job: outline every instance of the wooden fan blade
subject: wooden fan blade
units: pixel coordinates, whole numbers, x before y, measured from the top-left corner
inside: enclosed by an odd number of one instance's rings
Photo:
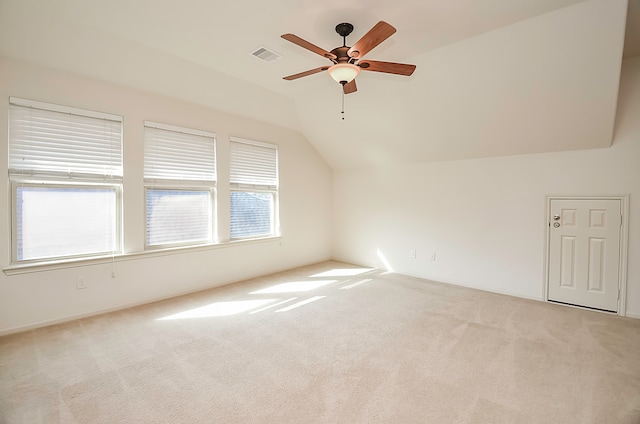
[[[357,66],[366,71],[371,71],[387,73],[399,75],[408,76],[412,75],[417,66],[414,65],[390,62],[376,61],[371,61],[367,60],[359,62]]]
[[[291,42],[312,52],[332,60],[336,59],[336,55],[333,54],[305,40],[293,34],[287,33],[289,34],[283,34],[281,37],[286,40]]]
[[[357,88],[355,79],[352,80],[352,81],[343,85],[343,90],[344,94],[349,94],[357,91]]]
[[[321,72],[326,70],[330,67],[326,66],[325,66],[313,69],[299,73],[284,77],[282,78],[285,80],[294,80],[303,77]]]
[[[370,51],[396,32],[395,28],[389,24],[383,21],[380,21],[349,49],[348,54],[351,58],[360,58]]]

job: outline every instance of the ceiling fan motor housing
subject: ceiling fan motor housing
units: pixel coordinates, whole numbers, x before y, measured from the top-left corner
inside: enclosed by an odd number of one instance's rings
[[[342,47],[337,47],[330,52],[336,56],[335,63],[345,63],[349,62],[351,58],[348,54],[349,47],[347,46],[340,46]]]

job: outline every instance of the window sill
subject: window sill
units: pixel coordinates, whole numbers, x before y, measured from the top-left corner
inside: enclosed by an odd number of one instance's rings
[[[193,246],[183,246],[149,250],[145,251],[95,257],[58,260],[34,263],[22,264],[13,264],[3,268],[4,274],[8,276],[70,268],[89,266],[103,264],[116,263],[140,259],[182,254],[219,249],[239,245],[271,242],[280,241],[283,237],[279,235],[252,239],[237,240]]]

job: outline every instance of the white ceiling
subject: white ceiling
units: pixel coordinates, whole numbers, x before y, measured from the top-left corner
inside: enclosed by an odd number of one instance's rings
[[[0,0],[0,55],[166,95],[299,130],[334,168],[340,169],[396,162],[445,160],[609,146],[617,86],[611,76],[619,72],[624,22],[613,3],[626,7],[626,0],[323,0],[222,1],[211,0]],[[356,29],[346,42],[352,44],[381,19],[395,26],[399,31],[367,55],[369,59],[413,63],[419,66],[412,78],[364,72],[357,79],[359,91],[345,98],[346,120],[340,120],[341,90],[327,75],[319,74],[288,82],[281,77],[330,63],[325,59],[279,38],[281,34],[291,32],[329,51],[343,42],[333,29],[340,22],[351,22]],[[640,0],[629,0],[625,56],[640,55]],[[281,59],[268,64],[249,54],[262,45],[282,55]]]

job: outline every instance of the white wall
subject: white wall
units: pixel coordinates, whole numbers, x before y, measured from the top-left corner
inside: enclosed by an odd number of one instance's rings
[[[331,190],[332,170],[301,134],[290,130],[186,103],[104,83],[65,73],[7,60],[0,61],[0,118],[0,150],[0,175],[7,175],[7,119],[8,97],[12,96],[115,114],[124,116],[124,249],[128,256],[116,259],[113,265],[109,263],[76,266],[37,272],[15,274],[0,273],[0,334],[65,320],[76,317],[198,290],[330,259]],[[144,249],[144,211],[142,174],[143,146],[143,120],[148,120],[215,132],[218,145],[218,191],[220,223],[228,223],[228,139],[232,136],[279,144],[281,238],[268,241],[225,244],[215,247],[193,249],[166,255],[134,255]],[[0,184],[0,241],[0,267],[5,268],[10,265],[10,214],[7,206],[10,198],[8,184]],[[88,289],[76,290],[76,279],[79,275],[85,278]],[[228,238],[227,225],[222,225],[220,232],[222,239]],[[112,267],[117,277],[111,277]]]
[[[627,315],[640,318],[640,234],[640,208],[637,204],[640,194],[640,57],[625,61],[622,74],[613,147],[602,149],[384,167],[369,170],[338,171],[334,172],[334,258],[365,265],[385,267],[378,250],[395,272],[534,299],[544,299],[545,195],[630,195]],[[410,257],[410,249],[416,249],[416,260]],[[429,260],[431,252],[436,252],[436,261]],[[426,139],[418,142],[433,142]]]

